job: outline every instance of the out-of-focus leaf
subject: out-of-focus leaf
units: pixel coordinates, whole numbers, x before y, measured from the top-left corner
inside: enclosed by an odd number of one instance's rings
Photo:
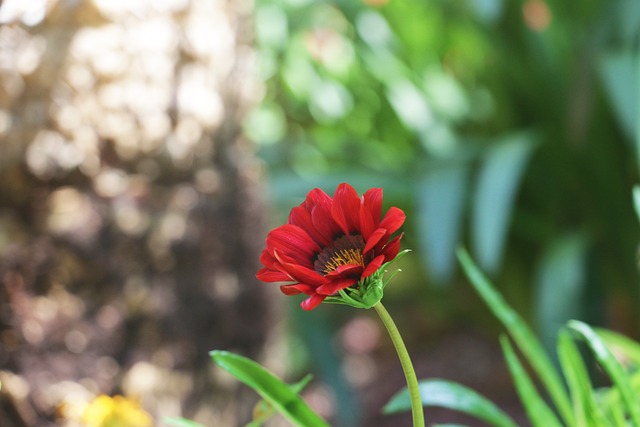
[[[453,382],[438,379],[422,380],[419,385],[422,402],[424,406],[433,406],[446,408],[465,413],[487,422],[492,425],[500,427],[517,427],[516,423],[493,403],[472,389]],[[383,409],[383,412],[388,414],[410,410],[411,406],[408,389],[406,387],[393,396]]]
[[[329,80],[319,80],[314,85],[311,91],[309,106],[310,111],[314,118],[320,122],[324,122],[328,123],[343,117],[353,109],[353,99],[351,94],[347,88],[337,81]]]
[[[623,356],[627,360],[633,364],[640,367],[640,343],[637,342],[625,336],[610,330],[597,328],[596,332],[607,345],[610,348],[618,350]]]
[[[297,302],[290,304],[290,323],[297,331],[308,352],[309,359],[308,364],[314,368],[314,372],[321,381],[329,386],[335,395],[336,399],[336,413],[334,419],[336,425],[343,426],[360,425],[360,411],[354,399],[354,391],[351,384],[347,381],[343,373],[335,367],[340,365],[341,361],[335,347],[327,344],[335,338],[335,331],[331,324],[331,314],[325,310],[316,310],[309,312],[301,311]]]
[[[201,424],[191,420],[183,418],[179,418],[169,417],[168,418],[164,418],[163,422],[171,426],[180,427],[206,427]]]
[[[424,82],[424,88],[431,104],[439,116],[451,122],[460,121],[468,116],[470,107],[468,97],[460,83],[449,73],[445,72],[438,67],[433,67],[425,73]]]
[[[479,19],[486,23],[491,24],[495,23],[501,16],[502,14],[504,4],[504,0],[469,0],[469,4]]]
[[[640,22],[640,2],[633,0],[622,0],[617,3],[618,9],[618,24],[617,29],[619,33],[623,38],[627,45],[631,46],[635,46],[639,34]]]
[[[432,168],[427,171],[420,181],[417,190],[418,226],[420,241],[430,274],[436,281],[442,283],[449,280],[454,270],[455,254],[455,249],[459,242],[464,204],[467,188],[468,166],[461,163]]]
[[[621,396],[631,421],[631,425],[635,427],[640,427],[640,396],[633,391],[623,367],[616,359],[600,336],[589,326],[582,322],[574,320],[568,323],[569,328],[576,332],[588,345],[594,353],[598,361],[607,373]]]
[[[610,52],[603,56],[600,61],[600,67],[601,75],[611,102],[612,103],[618,119],[623,129],[631,139],[635,139],[638,125],[638,63],[637,54],[631,50],[618,52]]]
[[[360,37],[373,49],[386,48],[394,38],[394,35],[385,18],[379,13],[373,10],[367,9],[358,14],[356,21],[356,28]]]
[[[633,198],[635,211],[639,221],[640,221],[640,185],[636,185],[633,189]]]
[[[409,128],[418,131],[423,131],[433,124],[434,119],[433,114],[424,94],[412,83],[407,80],[400,80],[393,83],[390,87],[387,96],[396,113],[402,122]]]
[[[563,329],[558,333],[557,350],[560,364],[569,388],[573,405],[577,426],[597,426],[606,427],[610,426],[610,422],[606,419],[597,404],[595,398],[595,394],[586,367],[578,349],[568,331]]]
[[[556,417],[538,393],[533,382],[520,362],[507,337],[503,335],[500,340],[507,363],[521,400],[524,406],[529,419],[534,427],[560,427],[561,425]]]
[[[574,417],[569,398],[561,379],[540,342],[523,320],[504,300],[478,268],[464,248],[458,248],[458,257],[465,272],[474,287],[494,314],[504,325],[545,387],[566,424],[574,425]]]
[[[253,411],[254,419],[244,427],[260,427],[269,419],[274,415],[274,410],[271,404],[264,400],[260,400],[255,406]],[[299,381],[289,386],[293,392],[299,394],[313,378],[314,375],[308,374]]]
[[[258,42],[261,46],[275,48],[281,48],[285,43],[289,34],[287,17],[284,10],[280,7],[275,5],[262,5],[256,8],[256,35]]]
[[[553,349],[558,330],[565,325],[568,320],[579,317],[585,278],[587,239],[578,233],[558,237],[547,249],[538,268],[534,289],[536,293],[535,299],[536,321],[541,339],[549,353]]]
[[[283,138],[285,134],[287,125],[285,116],[280,106],[273,104],[264,103],[264,104],[250,113],[244,124],[244,131],[251,140],[259,144],[272,144],[277,142]]]
[[[210,354],[214,362],[219,366],[234,376],[240,381],[253,389],[296,426],[305,427],[328,427],[329,425],[310,409],[304,400],[287,385],[257,363],[242,356],[225,351],[212,351]]]
[[[533,133],[520,133],[507,137],[487,150],[484,155],[474,194],[474,198],[471,233],[473,249],[482,268],[490,272],[496,272],[501,263],[505,240],[515,199],[516,190],[528,159],[535,145],[536,138]]]

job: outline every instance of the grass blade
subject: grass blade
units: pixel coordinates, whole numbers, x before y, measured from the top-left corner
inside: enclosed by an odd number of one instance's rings
[[[261,400],[254,406],[253,413],[253,420],[244,426],[247,427],[261,427],[266,422],[275,414],[275,410],[269,402],[265,400]],[[296,383],[289,385],[289,387],[294,393],[299,394],[309,383],[312,379],[314,375],[308,374]]]
[[[612,424],[606,420],[603,413],[597,405],[594,396],[594,391],[586,367],[578,349],[568,331],[560,330],[558,337],[557,350],[559,361],[568,384],[573,404],[576,421],[577,426],[596,426],[608,427]]]
[[[595,330],[598,335],[605,342],[609,348],[617,349],[621,351],[626,359],[635,365],[640,366],[640,343],[637,342],[625,336],[607,329],[599,328]]]
[[[471,241],[473,250],[481,266],[488,271],[495,272],[500,265],[502,258],[518,185],[538,139],[535,133],[528,132],[520,132],[503,137],[499,142],[488,147],[483,156],[480,170],[475,180],[475,186],[473,208],[471,220]]]
[[[475,417],[497,427],[517,427],[516,423],[493,403],[472,389],[453,382],[438,379],[422,380],[419,385],[422,402],[424,406],[437,406],[461,412]],[[408,391],[406,387],[393,396],[385,406],[382,411],[387,414],[410,410],[410,400]]]
[[[503,324],[545,387],[564,421],[568,426],[575,426],[575,421],[569,397],[560,377],[542,346],[540,342],[523,320],[504,300],[478,268],[465,249],[458,248],[458,257],[467,276],[476,290],[493,312]]]
[[[534,427],[561,427],[560,423],[552,411],[540,396],[537,391],[533,382],[520,362],[508,338],[503,335],[500,340],[504,355],[516,387],[517,391],[524,406],[529,419]]]
[[[596,332],[589,326],[582,322],[573,320],[568,323],[569,328],[578,333],[581,338],[585,341],[594,353],[599,363],[607,373],[611,379],[615,387],[619,392],[621,397],[630,417],[631,425],[635,427],[640,427],[640,406],[638,397],[634,392],[627,378],[626,373],[622,365],[618,362],[604,342]]]
[[[234,376],[240,381],[253,389],[264,399],[296,426],[303,427],[330,427],[327,423],[310,409],[306,402],[286,384],[280,380],[256,362],[236,354],[224,351],[212,351],[210,354],[214,362],[219,366]]]

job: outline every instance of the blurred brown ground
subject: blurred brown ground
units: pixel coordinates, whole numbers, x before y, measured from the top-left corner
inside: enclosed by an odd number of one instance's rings
[[[250,402],[237,396],[248,392],[231,381],[216,381],[207,351],[217,348],[231,349],[260,360],[269,329],[270,298],[254,277],[265,229],[260,165],[241,136],[241,119],[260,93],[254,72],[249,19],[251,4],[243,1],[56,1],[43,2],[3,2],[0,34],[0,275],[3,285],[0,289],[0,426],[76,425],[60,418],[60,413],[101,393],[122,393],[138,397],[153,415],[192,416],[210,425],[239,425],[250,414]]]

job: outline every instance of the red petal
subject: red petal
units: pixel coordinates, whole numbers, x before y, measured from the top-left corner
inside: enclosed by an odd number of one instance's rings
[[[367,253],[371,250],[380,242],[383,237],[387,235],[387,230],[383,228],[378,228],[370,235],[363,250],[363,254]]]
[[[283,268],[289,275],[297,281],[310,286],[317,287],[322,285],[326,283],[325,277],[313,270],[300,265],[289,263],[283,263]]]
[[[343,183],[338,186],[335,193],[332,208],[332,217],[346,235],[347,235],[360,230],[360,223],[359,219],[360,213],[360,206],[361,202],[355,189],[346,183]]]
[[[290,276],[280,271],[272,270],[267,268],[263,268],[255,275],[258,279],[264,282],[285,282],[290,281],[294,280]]]
[[[277,251],[294,259],[301,264],[308,265],[312,264],[311,261],[321,249],[303,229],[293,224],[286,224],[275,229],[268,234],[266,241],[267,247],[270,253],[275,256],[275,252]]]
[[[399,252],[400,246],[400,240],[403,235],[404,234],[400,234],[400,235],[396,237],[385,246],[382,253],[385,257],[385,262],[389,262],[395,258]]]
[[[326,284],[316,289],[316,292],[323,295],[332,295],[338,292],[339,290],[347,288],[357,283],[357,279],[343,279],[339,280],[336,280]]]
[[[366,267],[363,273],[362,274],[362,278],[365,278],[376,272],[382,265],[385,259],[385,255],[380,255],[376,257],[366,266]]]
[[[311,213],[304,206],[299,206],[292,209],[289,216],[289,223],[298,226],[307,232],[308,235],[317,243],[323,246],[327,246],[331,244],[331,236],[328,237],[317,231],[312,221]]]
[[[334,270],[326,274],[325,278],[330,280],[334,280],[337,278],[346,278],[348,277],[353,278],[355,277],[359,279],[363,269],[362,265],[356,264],[349,264],[345,265],[340,265]]]
[[[376,222],[373,217],[370,210],[363,204],[360,207],[360,229],[362,237],[367,240],[376,227]]]
[[[310,295],[315,293],[315,288],[310,286],[298,283],[299,284],[284,285],[280,286],[281,292],[289,296],[298,294],[303,293]]]
[[[269,267],[276,263],[277,261],[275,257],[269,253],[267,249],[264,249],[262,253],[261,252],[260,260],[262,264],[266,267]]]
[[[304,201],[301,206],[304,206],[310,212],[314,206],[319,205],[325,205],[330,206],[332,203],[332,198],[322,190],[319,188],[314,188],[308,193]]]
[[[308,311],[313,309],[317,307],[326,297],[325,295],[321,295],[315,294],[311,296],[311,297],[304,300],[300,304],[303,309]]]
[[[329,241],[333,240],[337,235],[341,234],[341,229],[332,217],[332,210],[333,200],[320,189],[315,189],[309,193],[306,205],[311,213],[312,222],[315,228],[321,235],[326,237]]]
[[[381,188],[372,188],[367,191],[363,196],[364,205],[368,208],[377,226],[381,218],[383,192]]]
[[[384,228],[388,231],[389,235],[392,234],[400,228],[404,222],[406,216],[404,212],[400,209],[396,207],[391,207],[387,212],[381,222],[379,226],[380,228]]]

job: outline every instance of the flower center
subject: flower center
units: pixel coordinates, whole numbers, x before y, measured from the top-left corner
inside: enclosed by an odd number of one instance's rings
[[[359,265],[364,267],[365,262],[363,255],[363,251],[365,243],[361,235],[354,236],[343,236],[335,240],[333,245],[324,249],[318,256],[314,263],[314,268],[317,272],[325,275],[334,271],[341,266],[346,265]]]
[[[363,256],[361,251],[356,249],[343,249],[334,253],[332,257],[328,260],[324,267],[324,273],[327,274],[335,270],[339,267],[343,265],[357,264],[364,267]]]

